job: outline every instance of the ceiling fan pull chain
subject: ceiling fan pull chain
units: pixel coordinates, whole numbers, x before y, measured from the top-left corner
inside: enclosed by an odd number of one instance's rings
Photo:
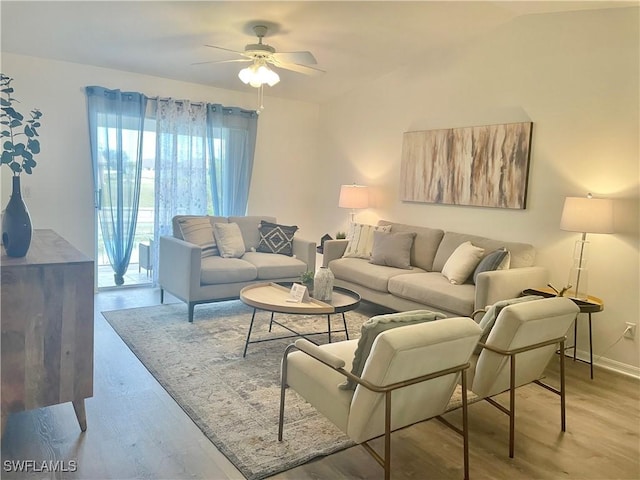
[[[264,109],[263,100],[263,93],[264,85],[263,87],[262,83],[258,89],[258,93],[259,107],[258,111],[260,112]]]

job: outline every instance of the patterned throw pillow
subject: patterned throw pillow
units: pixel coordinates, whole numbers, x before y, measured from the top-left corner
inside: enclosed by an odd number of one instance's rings
[[[293,241],[294,235],[298,228],[297,226],[289,226],[271,223],[262,220],[259,227],[260,237],[260,241],[256,250],[257,252],[282,254],[289,256],[293,256]]]
[[[376,231],[385,232],[391,232],[391,226],[378,226],[353,223],[350,232],[348,239],[348,244],[342,257],[353,258],[361,258],[370,259],[372,254],[374,239],[373,233]]]
[[[361,336],[354,354],[354,359],[352,365],[351,373],[359,377],[361,376],[366,362],[376,337],[383,332],[394,328],[442,319],[447,317],[443,313],[426,310],[415,310],[390,314],[378,315],[371,318],[364,322],[361,328]],[[355,390],[358,384],[350,379],[338,385],[341,390]]]
[[[214,236],[212,226],[208,217],[186,217],[178,220],[183,239],[187,242],[200,246],[202,251],[202,258],[219,255],[219,253]]]

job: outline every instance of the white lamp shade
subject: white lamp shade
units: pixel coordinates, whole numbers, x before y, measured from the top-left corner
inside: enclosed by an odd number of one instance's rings
[[[582,197],[566,197],[562,214],[560,228],[567,231],[586,233],[613,233],[613,201],[610,199],[601,199]]]
[[[342,185],[341,187],[339,199],[339,207],[355,209],[366,208],[369,206],[369,192],[367,186],[357,185]]]

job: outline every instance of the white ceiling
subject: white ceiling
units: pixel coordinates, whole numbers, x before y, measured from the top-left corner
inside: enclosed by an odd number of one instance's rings
[[[398,2],[394,1],[319,1],[250,2],[240,1],[134,1],[126,2],[104,1],[11,1],[1,0],[1,51],[92,65],[243,91],[252,90],[239,81],[237,74],[244,64],[191,65],[198,62],[225,60],[237,58],[233,53],[207,48],[204,43],[242,51],[246,43],[256,43],[251,25],[264,22],[272,27],[264,41],[280,51],[310,50],[325,74],[315,77],[279,70],[281,82],[265,93],[273,96],[321,103],[355,88],[362,82],[384,75],[417,60],[425,52],[472,38],[522,15],[567,11],[632,6],[639,2],[551,1],[532,2],[452,1],[435,2],[421,1]]]

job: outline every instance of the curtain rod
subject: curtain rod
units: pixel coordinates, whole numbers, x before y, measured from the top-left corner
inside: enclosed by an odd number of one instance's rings
[[[144,96],[149,100],[154,100],[162,102],[167,102],[172,100],[177,103],[182,104],[188,101],[191,105],[198,106],[205,106],[209,103],[201,102],[192,102],[188,100],[182,99],[173,99],[169,97],[164,98],[158,96],[154,97]],[[237,109],[242,113],[251,114],[257,114],[256,110],[249,110],[243,109],[239,107],[229,107],[221,106],[223,112],[232,112]]]

